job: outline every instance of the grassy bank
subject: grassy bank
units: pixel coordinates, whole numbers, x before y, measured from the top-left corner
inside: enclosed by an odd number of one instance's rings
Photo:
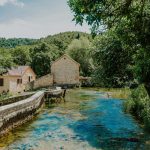
[[[7,94],[3,94],[1,95],[0,96],[0,102],[3,101],[13,95]]]
[[[131,94],[131,92],[129,88],[91,88],[93,90],[94,89],[95,91],[104,92],[108,93],[111,97],[121,99],[128,99],[130,94]],[[89,87],[88,89],[90,89]]]
[[[150,99],[143,85],[141,85],[136,89],[132,90],[131,94],[129,98],[124,104],[125,110],[127,113],[131,113],[133,115],[144,124],[145,128],[149,130],[150,132]]]
[[[131,93],[129,88],[107,88],[105,89],[100,89],[100,91],[102,91],[106,92],[112,96],[110,97],[121,99],[128,99],[128,98],[130,94]]]

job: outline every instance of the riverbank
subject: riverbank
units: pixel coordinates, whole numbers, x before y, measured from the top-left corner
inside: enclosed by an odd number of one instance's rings
[[[130,96],[126,102],[125,101],[124,107],[126,112],[129,113],[130,113],[143,124],[146,130],[150,132],[150,99],[144,86],[145,85],[139,85],[139,87],[133,90],[132,91]]]
[[[131,90],[128,88],[82,88],[86,90],[87,89],[89,89],[101,92],[105,92],[107,97],[108,97],[107,93],[108,93],[110,97],[114,98],[123,99],[128,99],[131,93]]]
[[[20,100],[19,98],[19,101],[5,105],[0,107],[0,136],[1,136],[7,133],[11,130],[23,124],[29,120],[33,118],[34,115],[38,110],[44,102],[44,92],[42,91],[40,91],[34,94],[35,95],[30,95],[30,97]]]
[[[35,150],[38,149],[42,150],[49,149],[47,150],[60,149],[71,150],[81,149],[85,150],[106,149],[112,150],[121,149],[127,150],[128,149],[133,150],[138,147],[140,149],[146,143],[141,136],[144,134],[143,130],[136,121],[129,114],[125,114],[122,109],[124,101],[114,98],[107,98],[104,92],[98,91],[94,89],[74,89],[68,91],[66,97],[66,102],[64,103],[48,105],[45,106],[39,115],[29,122],[9,133],[9,135],[0,140],[0,144],[4,146],[5,144],[5,150],[12,149],[10,150],[21,149],[31,149]]]

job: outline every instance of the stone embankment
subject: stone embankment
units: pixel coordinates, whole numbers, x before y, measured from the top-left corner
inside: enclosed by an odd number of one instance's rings
[[[21,101],[22,100],[26,99],[30,97],[36,93],[30,92],[30,93],[18,95],[16,96],[14,96],[0,100],[0,107],[6,105],[10,104]]]
[[[44,91],[39,91],[30,97],[26,99],[10,104],[3,106],[0,107],[0,136],[6,133],[13,128],[22,124],[26,122],[32,118],[33,118],[34,114],[37,113],[38,110],[44,102]]]

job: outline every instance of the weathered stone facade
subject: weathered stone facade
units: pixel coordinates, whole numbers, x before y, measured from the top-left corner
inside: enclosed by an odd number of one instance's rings
[[[26,91],[34,89],[42,88],[57,85],[59,86],[66,85],[69,87],[73,87],[77,85],[80,85],[80,81],[79,70],[80,64],[78,63],[67,55],[66,54],[64,55],[52,63],[51,68],[51,74],[46,75],[41,77],[30,83],[26,84]]]
[[[59,85],[66,85],[64,84],[68,85],[71,84],[78,85],[79,83],[79,70],[80,64],[75,61],[67,55],[65,54],[54,62],[52,63],[51,68],[51,73],[53,76],[54,84]]]
[[[5,92],[3,91],[7,92],[9,89],[9,78],[6,76],[0,76],[1,79],[3,79],[3,86],[0,87],[0,93]]]
[[[43,75],[40,79],[39,77],[38,79],[34,81],[34,85],[33,88],[35,89],[45,87],[52,86],[53,84],[53,75],[49,74],[44,76]]]
[[[35,74],[31,68],[32,67],[26,66],[17,66],[19,67],[15,67],[9,70],[8,69],[8,73],[1,75],[0,78],[1,79],[3,83],[0,83],[3,85],[0,85],[0,93],[7,92],[14,94],[16,93],[23,92],[25,89],[26,84],[35,80],[36,79],[36,75]]]

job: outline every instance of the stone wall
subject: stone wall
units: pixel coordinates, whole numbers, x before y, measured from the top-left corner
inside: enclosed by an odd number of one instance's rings
[[[3,86],[0,86],[0,94],[4,92],[10,91],[9,90],[9,78],[4,76],[0,76],[1,79],[3,79]]]
[[[45,87],[52,86],[53,84],[53,75],[49,74],[44,76],[43,75],[40,79],[39,77],[38,79],[34,81],[34,85],[33,88],[35,89]]]
[[[13,128],[17,126],[22,124],[33,117],[33,116],[40,107],[44,101],[44,92],[42,91],[40,91],[38,92],[32,96],[24,100],[11,104],[0,107],[0,135],[2,135],[6,133]]]
[[[0,100],[0,106],[8,105],[9,104],[21,101],[22,100],[26,99],[32,96],[34,93],[26,93],[28,94],[17,95],[19,96],[14,96]]]
[[[29,67],[22,76],[18,76],[14,75],[13,76],[4,74],[5,75],[0,75],[0,78],[4,79],[4,85],[2,86],[0,86],[0,94],[4,92],[8,92],[12,94],[20,93],[24,91],[27,83],[29,83],[29,75],[30,77],[30,82],[34,81],[36,78],[36,76],[32,69]],[[19,85],[17,82],[18,79],[22,79],[22,84],[20,83]]]
[[[79,64],[73,60],[69,57],[65,55],[63,56],[58,60],[56,60],[56,61],[52,63],[51,70],[52,75],[53,73],[54,79],[54,84],[59,85],[67,84],[68,85],[75,84],[79,84]]]
[[[35,81],[36,80],[36,76],[32,69],[29,67],[25,72],[22,77],[22,82],[23,88],[22,86],[23,91],[26,90],[26,85],[31,83]],[[30,83],[29,80],[29,76],[30,78]]]
[[[37,79],[34,81],[27,84],[25,90],[26,88],[26,92],[27,91],[35,89],[42,88],[50,86],[54,85],[53,84],[53,75],[49,74],[48,75],[42,76],[42,77]]]
[[[32,69],[29,67],[25,72],[22,77],[22,84],[24,85],[28,83],[29,81],[29,76],[30,78],[30,82],[34,81],[35,79],[36,81],[36,76]]]
[[[21,77],[17,76],[19,77],[15,76],[8,76],[9,80],[9,93],[14,94],[19,93],[20,91],[20,93],[24,91],[24,85],[23,84],[19,84],[17,83],[17,79],[21,79]]]

